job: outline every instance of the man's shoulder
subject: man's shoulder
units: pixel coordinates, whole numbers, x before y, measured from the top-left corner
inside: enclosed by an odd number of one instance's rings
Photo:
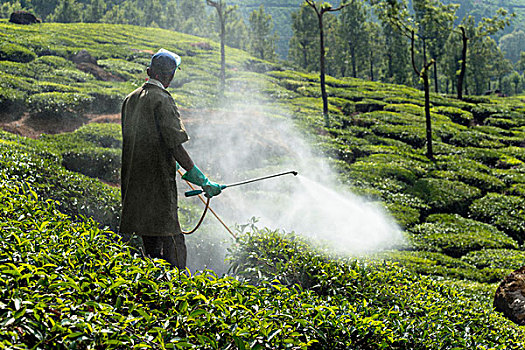
[[[133,96],[140,94],[143,89],[144,89],[145,85],[144,83],[143,85],[139,87],[130,93],[126,96],[125,100],[128,100]]]

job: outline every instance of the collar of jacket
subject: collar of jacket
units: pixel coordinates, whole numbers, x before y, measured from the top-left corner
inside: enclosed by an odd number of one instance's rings
[[[163,89],[164,90],[166,90],[162,83],[159,81],[155,79],[151,78],[146,82],[146,83],[150,84],[155,85]]]

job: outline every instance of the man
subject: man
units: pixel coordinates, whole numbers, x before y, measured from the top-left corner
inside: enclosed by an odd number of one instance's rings
[[[172,52],[162,49],[152,56],[147,72],[149,79],[146,83],[125,98],[122,108],[122,128],[123,140],[121,182],[122,210],[120,232],[126,236],[137,235],[142,237],[144,253],[152,258],[163,258],[173,266],[184,269],[186,265],[186,247],[178,218],[177,194],[175,178],[178,162],[186,171],[182,178],[202,187],[209,198],[221,193],[221,186],[208,180],[194,163],[182,144],[189,140],[174,100],[166,89],[171,82],[181,62],[180,57]]]

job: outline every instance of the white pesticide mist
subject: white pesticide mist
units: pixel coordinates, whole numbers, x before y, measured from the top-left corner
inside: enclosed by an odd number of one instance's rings
[[[400,230],[393,220],[379,207],[349,192],[338,182],[334,173],[321,158],[314,154],[306,137],[299,133],[290,118],[273,110],[265,113],[264,108],[253,103],[232,104],[226,108],[212,112],[206,111],[181,113],[191,139],[185,146],[195,162],[208,176],[212,181],[227,185],[248,179],[295,170],[300,176],[286,175],[236,187],[227,188],[217,197],[211,200],[211,206],[228,225],[248,223],[254,217],[258,219],[257,226],[299,234],[320,241],[326,246],[338,253],[349,255],[360,254],[388,247],[402,240]],[[198,240],[198,231],[195,237],[188,237],[188,264],[192,270],[205,268],[192,254],[192,242]],[[216,235],[216,246],[223,246],[225,255],[227,245],[223,240],[230,235],[218,225],[214,230],[223,232]],[[217,261],[217,266],[206,266],[218,272],[225,271],[223,261]],[[209,213],[205,221],[217,221]],[[181,190],[187,190],[186,185],[179,182]],[[217,260],[224,259],[218,254]]]

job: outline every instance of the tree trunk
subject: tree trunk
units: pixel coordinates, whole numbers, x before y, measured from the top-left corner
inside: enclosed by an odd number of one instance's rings
[[[424,84],[425,102],[425,109],[426,129],[427,151],[427,158],[433,161],[432,137],[432,126],[431,122],[430,103],[430,86],[428,72],[427,67],[425,67],[422,72],[422,76]]]
[[[303,51],[303,59],[304,65],[303,63],[303,68],[307,69],[308,64],[307,55],[307,45],[306,43],[302,46],[303,48],[302,53]]]
[[[323,114],[325,118],[325,123],[327,127],[329,127],[328,108],[328,102],[326,89],[325,82],[325,57],[324,36],[323,23],[322,19],[322,15],[318,15],[320,34],[320,78],[321,90],[323,102]]]
[[[434,62],[433,58],[429,64],[424,64],[423,69],[420,71],[417,67],[415,60],[415,32],[412,30],[410,40],[411,38],[411,60],[414,71],[419,77],[423,79],[424,86],[425,102],[425,108],[426,130],[427,152],[427,158],[433,161],[432,138],[432,129],[430,109],[430,91],[429,84],[428,70]]]
[[[374,81],[374,71],[373,56],[373,52],[371,49],[370,51],[369,61],[370,65],[370,77],[371,81]]]
[[[462,34],[462,56],[460,73],[458,77],[457,88],[457,98],[462,100],[463,96],[463,85],[466,72],[467,49],[468,39],[465,28],[461,27],[460,27]]]
[[[220,38],[221,44],[220,42],[221,48],[221,70],[220,75],[221,91],[221,95],[224,91],[225,87],[225,23],[223,15],[222,8],[218,11],[219,15],[219,18],[221,26]]]
[[[356,60],[355,55],[355,48],[353,44],[352,46],[350,42],[350,49],[352,64],[352,74],[353,78],[357,78]]]
[[[437,66],[437,62],[435,60],[434,62],[434,81],[435,93],[439,93],[438,76]]]

